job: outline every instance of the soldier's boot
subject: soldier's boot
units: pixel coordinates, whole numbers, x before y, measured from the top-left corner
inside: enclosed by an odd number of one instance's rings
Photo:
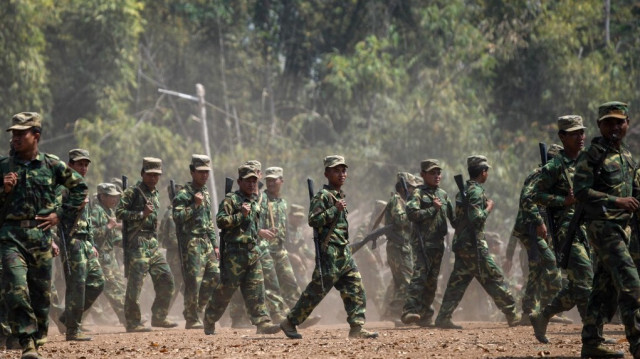
[[[160,320],[153,320],[151,321],[151,325],[152,327],[171,328],[177,327],[178,325],[177,323],[169,320],[165,318],[166,319]]]
[[[36,338],[35,341],[36,348],[38,349],[48,342],[48,338],[45,334],[45,336],[41,338]]]
[[[140,323],[137,323],[139,324],[128,326],[126,327],[126,331],[129,332],[135,333],[138,332],[151,332],[151,328],[146,327]]]
[[[204,326],[200,320],[199,319],[195,321],[187,321],[185,325],[185,329],[204,329]]]
[[[362,328],[362,326],[357,325],[351,327],[349,333],[349,338],[360,339],[371,339],[378,338],[378,334],[379,333],[375,332],[368,331]]]
[[[86,335],[79,330],[68,329],[66,335],[66,341],[91,341],[92,337]]]
[[[435,323],[435,327],[441,328],[444,329],[462,329],[462,326],[455,324],[450,318],[446,318],[446,319],[439,320],[441,319],[436,319]]]
[[[519,313],[516,313],[512,314],[507,314],[506,317],[509,327],[514,327],[520,325],[521,319],[522,321],[522,317]]]
[[[208,323],[205,319],[203,326],[205,336],[206,335],[211,335],[215,334],[215,322],[211,323]]]
[[[419,321],[420,321],[421,317],[419,314],[413,313],[406,313],[401,316],[401,320],[403,324],[410,325],[416,323]]]
[[[315,316],[308,317],[303,323],[298,326],[302,329],[308,328],[318,323],[323,318],[319,315],[315,315]]]
[[[13,350],[22,349],[22,347],[19,340],[17,336],[11,335],[9,335],[6,339],[6,348],[9,350]]]
[[[534,330],[534,335],[538,341],[545,344],[550,343],[546,336],[546,332],[549,320],[542,312],[534,312],[529,315],[530,322]]]
[[[555,316],[551,317],[549,321],[553,323],[568,324],[573,324],[573,320],[565,316],[561,315],[553,315]]]
[[[601,344],[608,345],[613,345],[620,344],[617,342],[619,341],[614,338],[606,338],[605,336],[605,339],[603,343]]]
[[[275,334],[279,332],[280,331],[280,327],[278,325],[274,324],[271,322],[263,322],[257,325],[256,334]]]
[[[295,325],[291,323],[288,319],[285,319],[284,321],[280,323],[280,328],[288,338],[293,339],[302,339],[302,335],[297,332],[296,327]]]
[[[583,344],[581,351],[581,358],[624,358],[624,352],[620,351],[609,349],[603,345],[598,345],[596,346]]]
[[[33,339],[29,338],[28,341],[22,343],[22,354],[21,358],[24,359],[40,359],[42,358],[38,352]]]
[[[433,327],[434,325],[432,321],[432,316],[424,316],[426,317],[421,317],[421,319],[415,323],[417,324],[417,325],[421,327]]]

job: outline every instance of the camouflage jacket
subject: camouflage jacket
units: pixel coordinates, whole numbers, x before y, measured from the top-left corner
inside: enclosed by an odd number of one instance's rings
[[[126,232],[127,239],[134,239],[129,236],[139,231],[156,233],[159,202],[159,194],[157,189],[150,190],[142,181],[138,181],[135,185],[128,188],[123,192],[116,210],[116,217],[126,223],[127,234]],[[144,219],[143,212],[147,199],[153,204],[153,211]]]
[[[265,229],[275,228],[276,238],[270,242],[272,247],[278,247],[282,246],[287,235],[287,210],[288,208],[287,201],[282,198],[272,197],[265,190],[263,193],[263,200],[261,204],[261,210],[263,214],[261,218],[260,228]]]
[[[176,229],[175,223],[173,219],[173,211],[172,206],[168,206],[160,223],[159,231],[158,235],[158,239],[161,245],[165,248],[169,250],[177,250],[178,248]]]
[[[538,207],[533,200],[534,188],[536,181],[539,177],[541,172],[541,168],[536,168],[525,178],[519,199],[519,206],[513,230],[512,235],[522,240],[528,238],[530,228],[528,227],[532,224],[537,226],[543,223],[543,218]]]
[[[484,226],[489,213],[486,208],[487,206],[487,200],[483,186],[479,183],[470,179],[466,184],[465,191],[468,203],[468,209],[463,203],[461,193],[458,193],[456,197],[456,206],[455,213],[456,223],[455,228],[456,228],[452,245],[453,252],[472,252],[480,248],[488,249],[484,236]]]
[[[200,189],[196,189],[190,181],[175,195],[173,202],[173,219],[175,223],[178,239],[184,242],[193,237],[198,237],[207,236],[214,247],[218,246],[214,226],[211,215],[211,199],[206,186],[204,186]],[[203,194],[203,201],[200,207],[195,207],[195,195],[199,192]]]
[[[116,227],[109,229],[107,226],[109,222],[110,218],[115,218],[115,210],[113,209],[106,208],[100,203],[98,203],[92,206],[91,219],[94,242],[96,249],[102,254],[113,252],[114,245],[122,239],[120,232]]]
[[[601,137],[595,137],[588,148],[580,154],[577,160],[574,181],[574,193],[579,202],[585,203],[585,220],[605,220],[628,221],[632,213],[619,208],[615,204],[616,198],[634,196],[638,199],[638,188],[635,179],[636,164],[625,144],[618,149],[612,147]],[[594,169],[605,153],[606,155],[598,173],[594,173]]]
[[[393,231],[395,235],[391,236],[387,235],[387,240],[391,243],[402,246],[410,243],[411,237],[411,222],[409,222],[405,208],[405,200],[401,198],[398,193],[393,193],[385,208],[385,225],[392,225]]]
[[[339,212],[335,205],[335,201],[345,198],[344,192],[331,189],[328,185],[324,185],[322,190],[312,197],[308,219],[308,225],[318,230],[320,243],[324,243],[328,235],[328,243],[342,246],[349,243],[348,223],[347,219],[348,211]],[[332,234],[328,231],[333,227]]]
[[[93,227],[91,219],[91,215],[93,206],[93,202],[89,201],[80,212],[75,222],[68,230],[69,232],[73,232],[73,238],[80,238],[89,241],[95,246],[93,235]],[[68,188],[59,185],[57,192],[58,191],[57,197],[59,201],[59,205],[68,201],[69,193]],[[67,238],[68,242],[72,238]]]
[[[220,204],[216,219],[217,224],[221,231],[221,239],[226,243],[248,243],[259,244],[258,237],[258,230],[261,213],[261,209],[256,195],[254,194],[247,198],[240,190],[228,193]],[[241,207],[243,203],[250,203],[251,210],[248,216],[244,216],[241,211]]]
[[[424,244],[429,247],[444,248],[444,239],[448,231],[447,222],[447,217],[452,224],[454,221],[454,213],[453,206],[446,192],[440,188],[433,188],[426,185],[422,185],[415,189],[410,196],[406,205],[406,209],[409,221],[413,222],[415,231],[413,240],[415,244],[419,239],[418,232],[422,238]],[[438,198],[443,205],[438,209],[434,206],[434,198]]]
[[[46,215],[55,212],[60,220],[69,227],[76,218],[87,194],[88,188],[83,178],[55,156],[39,152],[33,161],[23,162],[14,157],[5,157],[0,159],[0,172],[2,177],[11,172],[16,172],[18,176],[18,182],[11,192],[6,193],[0,188],[0,205],[6,213],[4,220],[8,221],[25,220],[33,220],[36,215]],[[69,189],[69,195],[67,201],[59,204],[57,200],[56,188],[61,185]]]

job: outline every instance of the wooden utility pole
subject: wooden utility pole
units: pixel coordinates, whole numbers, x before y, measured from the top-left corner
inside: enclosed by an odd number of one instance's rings
[[[211,154],[208,130],[207,125],[205,93],[205,89],[203,85],[198,83],[196,86],[196,92],[197,96],[200,115],[200,119],[202,124],[202,143],[205,149],[206,155],[212,160],[211,170],[209,178],[209,191],[212,197],[213,202],[211,206],[213,216],[215,219],[217,208],[218,200],[216,188],[215,184],[215,180],[213,168],[213,159]]]

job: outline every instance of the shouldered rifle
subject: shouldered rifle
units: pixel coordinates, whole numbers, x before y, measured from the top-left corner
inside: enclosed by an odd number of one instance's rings
[[[220,255],[219,258],[219,266],[221,282],[224,282],[225,274],[224,276],[225,271],[223,259],[225,248],[224,231],[222,228],[219,233],[219,251]],[[234,180],[232,178],[226,177],[225,180],[225,186],[224,188],[225,196],[232,191],[233,184]]]
[[[187,255],[186,254],[183,250],[182,242],[179,234],[176,225],[176,235],[177,243],[179,254],[180,267],[182,272],[183,278],[185,274],[185,269],[183,255]],[[176,194],[175,187],[175,183],[174,179],[170,179],[169,193],[171,200],[172,204],[171,202],[172,209],[173,211],[173,201],[175,198]]]
[[[546,221],[548,226],[548,233],[550,233],[551,238],[554,249],[560,246],[556,231],[555,220],[555,212],[552,208],[544,207],[544,214],[541,209],[541,216],[546,217]],[[542,167],[546,165],[548,161],[548,156],[547,145],[543,142],[539,142],[539,147]],[[532,239],[537,240],[537,232],[536,237]],[[569,178],[566,179],[569,181]]]
[[[370,232],[364,237],[361,241],[349,244],[350,249],[351,247],[352,254],[354,254],[367,244],[368,242],[373,241],[374,245],[377,239],[382,236],[386,236],[395,234],[393,231],[392,225],[386,225],[386,226],[376,229]],[[376,248],[371,247],[374,249]]]
[[[315,251],[315,262],[318,273],[320,277],[321,287],[324,293],[324,286],[322,266],[322,257],[320,247],[320,241],[319,234],[317,228],[313,227],[313,236]],[[314,196],[314,183],[312,179],[308,177],[307,181],[309,198],[310,198],[310,205],[311,207],[311,202]]]
[[[126,279],[128,277],[129,269],[129,265],[128,242],[128,225],[127,220],[123,219],[122,222],[122,244],[123,248],[124,270],[124,275]],[[122,175],[122,185],[123,193],[127,189],[128,185],[128,178],[126,175]]]
[[[478,240],[477,236],[476,231],[470,217],[470,205],[469,200],[465,191],[464,183],[462,175],[459,174],[454,176],[454,179],[459,190],[467,221],[474,238],[474,244],[476,248],[477,262],[479,274],[481,274],[482,268],[480,264],[480,248],[478,244]]]

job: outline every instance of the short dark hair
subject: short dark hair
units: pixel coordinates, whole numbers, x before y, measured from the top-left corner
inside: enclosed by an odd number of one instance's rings
[[[484,171],[489,169],[490,168],[486,165],[478,165],[480,166],[469,167],[468,170],[469,175],[471,179],[473,179],[479,176]]]

